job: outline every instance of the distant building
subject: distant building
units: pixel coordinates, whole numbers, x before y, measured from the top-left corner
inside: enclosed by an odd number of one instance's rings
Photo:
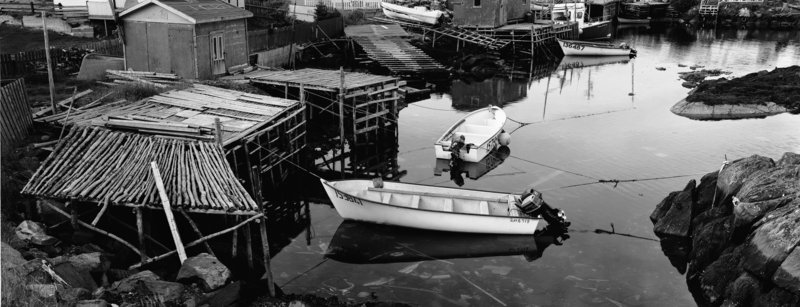
[[[460,26],[473,27],[481,27],[496,28],[508,24],[509,21],[522,20],[531,9],[530,4],[530,0],[457,0],[455,1],[448,1],[448,8],[453,11],[453,24]]]
[[[199,79],[211,79],[226,73],[229,68],[248,63],[248,58],[246,18],[254,16],[248,11],[219,0],[147,0],[128,9],[120,14],[126,41],[125,55],[128,67],[133,70],[169,73],[174,73],[184,78]]]

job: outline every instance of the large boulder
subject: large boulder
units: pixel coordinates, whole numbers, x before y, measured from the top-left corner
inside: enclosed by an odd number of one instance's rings
[[[711,304],[717,304],[723,300],[727,286],[731,284],[742,272],[739,266],[740,260],[740,254],[738,250],[735,250],[722,255],[707,267],[703,266],[697,270],[700,274],[700,286],[704,296]]]
[[[777,162],[776,165],[780,167],[784,166],[793,165],[800,165],[800,154],[790,152],[786,152]]]
[[[52,263],[56,264],[68,262],[80,270],[84,270],[92,272],[105,272],[110,266],[110,262],[99,252],[92,252],[69,256],[59,256],[48,260]]]
[[[0,256],[2,268],[0,275],[2,278],[2,289],[0,289],[0,294],[2,297],[2,301],[3,305],[12,303],[8,300],[12,299],[12,295],[11,286],[22,283],[21,282],[20,274],[18,268],[26,263],[20,252],[4,242],[2,242],[2,255]]]
[[[800,165],[787,165],[785,166],[772,168],[760,171],[749,177],[748,181],[743,184],[736,195],[738,201],[734,207],[734,213],[736,217],[736,225],[741,226],[750,225],[756,220],[761,218],[765,213],[790,202],[800,196]]]
[[[158,297],[159,301],[166,303],[179,303],[179,301],[185,288],[183,284],[174,282],[155,280],[147,280],[142,282],[147,289],[154,295]]]
[[[53,245],[59,241],[55,238],[46,234],[45,231],[46,228],[42,225],[38,223],[29,220],[25,220],[18,225],[15,229],[15,233],[17,237],[21,240],[29,242],[38,245]]]
[[[732,238],[734,228],[732,216],[724,216],[712,220],[694,231],[692,238],[692,250],[691,254],[695,264],[703,267],[709,264],[719,257],[729,244]]]
[[[758,227],[745,244],[743,255],[744,259],[744,268],[759,278],[766,280],[770,280],[773,276],[776,270],[787,257],[794,247],[800,243],[800,206],[784,216],[775,219]]]
[[[215,257],[207,253],[202,253],[196,256],[192,257],[185,260],[179,271],[176,279],[179,281],[185,280],[190,282],[199,281],[202,289],[207,292],[215,290],[223,286],[227,283],[231,276],[230,270]]]
[[[154,273],[148,270],[149,271],[143,271],[129,276],[123,279],[113,283],[109,291],[117,293],[124,293],[134,291],[138,282],[141,281],[151,281],[160,280],[160,277]]]
[[[692,179],[687,185],[684,190],[679,193],[672,198],[670,203],[661,203],[656,210],[662,210],[665,206],[669,208],[664,215],[654,224],[654,232],[659,236],[668,236],[687,237],[691,228],[693,198],[696,182]]]
[[[782,288],[792,292],[797,295],[800,295],[800,248],[796,247],[794,249],[782,263],[775,273],[772,278],[773,283]]]
[[[1,256],[2,262],[1,262],[3,271],[4,273],[7,269],[11,269],[17,266],[24,264],[26,261],[22,256],[20,252],[4,242],[0,243],[2,249],[1,250],[2,254]]]
[[[80,270],[70,263],[66,262],[53,266],[53,270],[69,285],[72,287],[77,287],[86,289],[90,291],[97,289],[97,285],[88,270]]]
[[[723,194],[723,196],[730,196],[735,195],[752,174],[762,170],[776,166],[772,159],[756,155],[754,155],[747,158],[737,160],[728,165],[720,171],[717,181],[717,186]]]
[[[695,205],[693,209],[693,216],[696,216],[719,204],[723,198],[722,194],[717,192],[716,182],[718,177],[718,170],[707,174],[702,177],[700,183],[695,190]]]
[[[206,304],[210,306],[234,306],[240,297],[241,288],[241,283],[237,281],[238,282],[233,282],[220,289],[204,295],[197,301],[198,305]]]

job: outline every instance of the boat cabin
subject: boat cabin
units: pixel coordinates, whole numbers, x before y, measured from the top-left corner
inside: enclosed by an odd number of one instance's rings
[[[560,24],[564,24],[572,22],[578,22],[580,28],[584,28],[584,21],[586,8],[583,3],[563,3],[559,4],[555,4],[552,13],[552,18],[555,23]]]
[[[459,26],[477,28],[495,28],[503,26],[514,21],[523,20],[530,9],[530,0],[457,0],[453,1],[448,1],[448,9],[453,10],[453,15],[452,24]]]

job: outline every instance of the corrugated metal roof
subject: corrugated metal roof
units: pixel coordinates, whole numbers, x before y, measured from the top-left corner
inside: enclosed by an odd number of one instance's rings
[[[246,10],[218,0],[147,0],[122,12],[119,16],[123,17],[139,9],[152,4],[160,6],[176,14],[183,16],[196,24],[229,20],[242,19],[252,17],[252,13]]]

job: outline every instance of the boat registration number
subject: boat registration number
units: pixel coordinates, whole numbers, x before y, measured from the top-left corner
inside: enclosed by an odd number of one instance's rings
[[[565,47],[574,49],[578,50],[582,50],[586,47],[583,45],[566,42],[563,42],[563,46]]]
[[[530,219],[518,218],[512,218],[511,217],[510,222],[515,223],[522,223],[526,224],[531,223],[531,221]]]
[[[341,191],[335,190],[335,192],[338,198],[363,206],[363,205],[360,199],[354,197],[340,192]]]

